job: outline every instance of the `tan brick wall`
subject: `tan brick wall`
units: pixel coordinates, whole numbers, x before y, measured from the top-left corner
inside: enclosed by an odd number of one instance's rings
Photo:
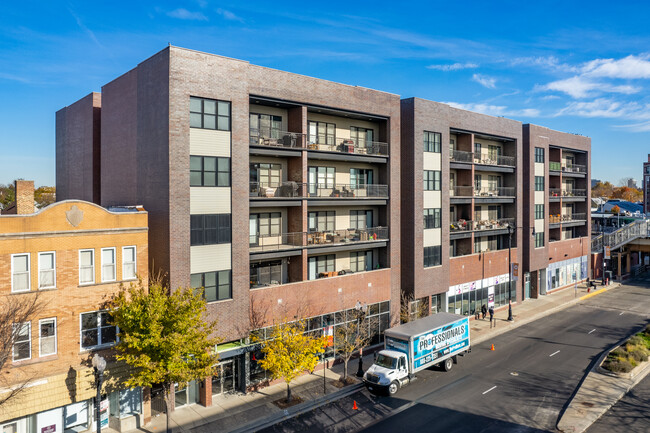
[[[43,308],[32,320],[32,357],[28,360],[8,363],[0,374],[5,379],[0,386],[12,386],[28,380],[36,385],[29,388],[20,399],[2,408],[0,419],[10,419],[92,397],[92,378],[88,379],[90,360],[94,352],[80,349],[80,313],[100,310],[119,291],[122,277],[122,246],[137,246],[137,273],[146,283],[148,276],[148,237],[146,212],[112,213],[91,203],[79,201],[63,201],[31,216],[0,216],[0,303],[10,297],[25,298],[39,296]],[[28,253],[30,257],[31,292],[12,293],[11,254]],[[56,252],[56,289],[38,290],[38,252]],[[39,319],[57,318],[57,354],[41,357],[39,351]],[[95,284],[79,286],[79,249],[95,249]],[[116,282],[101,283],[101,248],[116,247]],[[84,216],[75,228],[65,215],[75,206]],[[109,359],[108,380],[113,375],[110,362],[111,350],[102,350],[101,354]]]

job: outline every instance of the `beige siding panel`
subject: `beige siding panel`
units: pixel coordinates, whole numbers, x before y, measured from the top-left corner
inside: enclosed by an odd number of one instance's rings
[[[231,188],[221,187],[190,187],[190,214],[196,214],[231,213]]]
[[[196,246],[191,246],[190,251],[190,258],[191,262],[190,266],[192,274],[197,273],[225,270],[231,269],[231,244],[220,244],[216,245]]]
[[[545,176],[545,164],[543,163],[536,163],[538,162],[534,163],[534,175],[537,176]]]
[[[439,153],[427,152],[423,152],[423,166],[424,170],[441,170],[441,154]]]
[[[441,191],[424,191],[424,197],[423,204],[424,208],[442,208],[441,201]]]
[[[336,254],[335,267],[335,271],[339,271],[345,269],[350,269],[350,258],[349,253],[339,253],[341,254]]]
[[[231,133],[227,131],[220,131],[195,128],[190,128],[190,154],[195,155],[230,157],[231,153],[230,154]]]
[[[544,204],[545,202],[545,191],[535,191],[534,194],[534,204]],[[546,212],[548,212],[548,209],[545,209]]]
[[[545,231],[545,220],[543,219],[539,219],[534,221],[534,228],[536,233],[541,233]]]
[[[424,230],[423,241],[423,247],[434,246],[441,245],[441,231],[440,227],[435,229],[428,229]]]

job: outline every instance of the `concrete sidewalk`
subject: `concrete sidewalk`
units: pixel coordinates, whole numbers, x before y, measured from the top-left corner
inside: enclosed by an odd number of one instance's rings
[[[213,397],[213,406],[206,407],[196,404],[177,409],[172,415],[170,425],[174,432],[203,433],[218,431],[240,433],[258,430],[336,400],[356,391],[362,387],[361,382],[339,389],[332,383],[342,375],[343,363],[325,369],[325,393],[322,368],[313,374],[305,374],[292,382],[292,395],[302,398],[303,403],[284,410],[277,407],[273,402],[286,396],[286,385],[282,382],[254,392]],[[490,327],[489,319],[481,320],[470,319],[472,345],[478,344],[496,336],[575,304],[582,300],[619,286],[618,282],[605,287],[599,286],[588,294],[586,285],[582,282],[576,290],[572,287],[556,291],[536,299],[527,300],[521,304],[513,304],[513,322],[507,321],[508,313],[507,307],[499,309],[495,314],[495,326]],[[146,426],[132,432],[140,431],[154,433],[165,431],[166,419],[164,414],[156,417]],[[354,376],[358,365],[358,359],[349,362],[349,375]],[[373,354],[364,356],[363,364],[366,369],[373,362]]]

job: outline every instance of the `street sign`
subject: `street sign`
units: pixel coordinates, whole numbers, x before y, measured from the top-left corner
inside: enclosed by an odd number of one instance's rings
[[[605,246],[604,249],[604,259],[610,259],[611,257],[611,247],[609,246]]]

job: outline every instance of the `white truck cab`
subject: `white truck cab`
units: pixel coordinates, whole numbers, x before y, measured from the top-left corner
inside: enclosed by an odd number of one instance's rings
[[[380,350],[374,363],[367,371],[364,376],[364,380],[371,391],[375,390],[387,390],[390,395],[395,394],[399,389],[403,385],[409,381],[409,376],[407,364],[407,357],[404,353],[392,350]]]

